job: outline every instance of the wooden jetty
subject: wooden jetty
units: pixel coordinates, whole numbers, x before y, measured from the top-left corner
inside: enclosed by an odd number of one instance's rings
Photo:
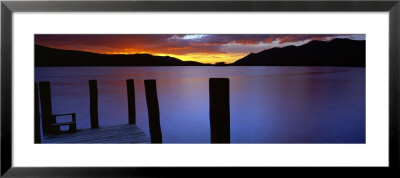
[[[128,104],[129,116],[129,124],[100,127],[98,120],[98,99],[97,80],[89,80],[90,98],[90,114],[91,128],[76,130],[76,113],[60,114],[56,114],[52,113],[50,82],[39,82],[39,90],[35,83],[35,143],[83,143],[87,144],[94,143],[150,143],[150,137],[146,135],[143,131],[136,126],[135,116],[134,91],[133,80],[127,80],[127,87],[128,101],[133,103]],[[68,122],[60,123],[56,121],[58,116],[67,116],[71,114],[72,121]],[[62,126],[68,126],[68,130],[66,131],[61,130]],[[39,98],[41,102],[41,117],[40,117],[39,104]],[[42,119],[42,127],[40,127],[40,118]],[[43,132],[43,138],[40,133],[40,128]],[[40,92],[40,97],[38,96]]]
[[[128,120],[128,124],[113,126],[100,127],[98,120],[98,93],[96,80],[89,80],[90,102],[90,114],[91,128],[78,130],[76,128],[76,113],[58,114],[52,114],[50,87],[50,82],[39,82],[40,96],[38,96],[36,83],[35,87],[35,143],[127,143],[162,143],[162,134],[160,122],[160,116],[156,85],[156,80],[144,80],[145,91],[148,113],[150,137],[148,136],[136,126],[135,94],[134,91],[134,81],[130,79],[126,81],[127,86],[128,108],[129,115]],[[210,143],[230,143],[230,125],[229,78],[210,78],[209,82],[210,110]],[[68,122],[60,123],[56,121],[58,116],[67,116],[71,115],[72,121]],[[43,137],[41,137],[40,130],[40,118],[42,118],[42,124]],[[68,126],[68,131],[62,131],[60,126]],[[40,100],[42,117],[40,115],[38,97]]]
[[[48,135],[44,136],[42,142],[45,143],[80,143],[84,144],[97,143],[115,143],[113,144],[122,143],[150,143],[150,137],[146,134],[134,124],[126,124],[122,125],[110,126],[100,127],[96,129],[90,129],[92,128],[78,130],[77,132],[67,134],[55,135]]]

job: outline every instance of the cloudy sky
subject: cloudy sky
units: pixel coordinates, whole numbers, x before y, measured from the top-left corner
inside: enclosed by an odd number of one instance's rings
[[[136,34],[134,35],[35,35],[35,44],[60,49],[77,50],[105,54],[125,54],[148,53],[153,55],[170,56],[186,61],[196,61],[206,63],[224,62],[229,63],[233,62],[245,56],[250,53],[256,53],[266,49],[291,45],[301,45],[313,40],[321,40],[328,41],[335,38],[347,38],[357,40],[365,40],[365,35],[352,34],[306,35],[289,35],[279,34],[267,35],[225,34],[173,34],[151,35],[140,35]]]

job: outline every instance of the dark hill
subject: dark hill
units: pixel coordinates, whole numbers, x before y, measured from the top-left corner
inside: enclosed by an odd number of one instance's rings
[[[142,54],[120,55],[110,55],[79,51],[69,50],[64,50],[45,47],[43,46],[35,45],[35,66],[198,66],[203,64],[197,62],[191,61],[182,61],[178,59],[172,57],[166,56],[155,56],[148,54]]]
[[[361,41],[346,39],[335,39],[328,42],[324,41],[312,41],[301,46],[290,46],[279,48],[274,48],[256,53],[252,53],[236,61],[231,65],[238,66],[346,66],[365,67],[365,41]]]

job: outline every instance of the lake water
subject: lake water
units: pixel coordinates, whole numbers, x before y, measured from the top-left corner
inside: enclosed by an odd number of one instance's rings
[[[230,79],[230,89],[231,143],[365,143],[365,68],[333,67],[227,67],[205,67],[200,67],[35,67],[35,81],[51,81],[53,113],[77,113],[77,129],[90,128],[89,91],[88,80],[97,80],[98,84],[99,108],[99,122],[100,126],[127,124],[128,119],[126,79],[134,79],[136,100],[136,120],[138,126],[149,135],[147,108],[144,87],[144,79],[156,79],[160,113],[160,119],[163,138],[163,143],[210,143],[210,135],[208,79],[212,77],[222,77]]]

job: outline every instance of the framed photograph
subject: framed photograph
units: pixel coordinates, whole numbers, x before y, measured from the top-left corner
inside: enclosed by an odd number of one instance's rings
[[[395,173],[399,166],[399,61],[400,1],[117,1],[1,1],[1,175],[13,177],[29,176],[88,177],[163,176],[182,174],[187,171],[191,174],[208,175],[213,171],[232,174],[262,173],[287,174],[294,171],[306,175],[314,173],[314,168],[339,176],[345,171],[355,174]]]

